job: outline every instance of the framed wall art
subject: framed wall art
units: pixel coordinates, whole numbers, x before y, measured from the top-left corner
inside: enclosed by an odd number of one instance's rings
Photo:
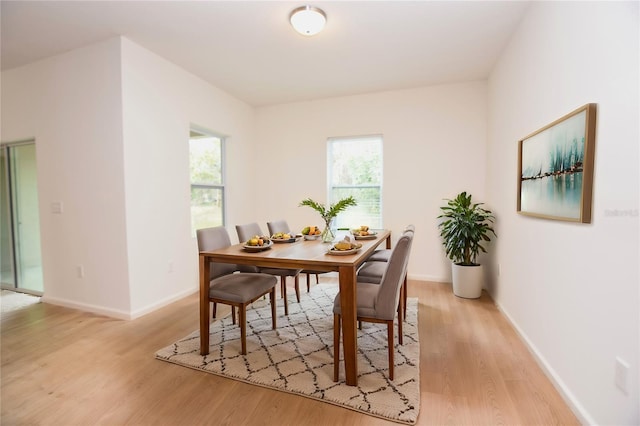
[[[518,157],[518,195],[517,210],[520,214],[550,219],[587,223],[591,223],[591,214],[596,123],[596,104],[590,102],[519,141]]]

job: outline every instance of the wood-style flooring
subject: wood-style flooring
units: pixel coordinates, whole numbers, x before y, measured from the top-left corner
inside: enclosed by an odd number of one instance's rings
[[[198,329],[198,298],[195,294],[133,321],[123,321],[43,303],[2,315],[1,325],[1,425],[350,425],[376,425],[393,423],[306,398],[251,385],[156,360],[155,351]],[[421,408],[418,425],[571,425],[579,422],[539,367],[518,336],[487,294],[476,300],[456,299],[448,284],[409,281],[409,296],[419,298]],[[331,275],[321,275],[321,283],[338,283]],[[289,297],[289,303],[295,303],[295,297]]]

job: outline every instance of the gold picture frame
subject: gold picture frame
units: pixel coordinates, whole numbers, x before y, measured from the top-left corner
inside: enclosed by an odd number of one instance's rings
[[[518,151],[517,210],[520,214],[548,219],[585,223],[591,223],[591,217],[597,104],[589,103],[575,110],[524,138],[519,141]]]

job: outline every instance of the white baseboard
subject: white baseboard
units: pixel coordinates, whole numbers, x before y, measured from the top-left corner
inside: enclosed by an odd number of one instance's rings
[[[595,420],[591,417],[568,387],[566,385],[533,343],[513,319],[508,312],[500,305],[496,303],[496,306],[509,322],[524,342],[530,352],[534,357],[538,364],[573,412],[578,418],[581,424],[586,425],[596,425]]]
[[[188,289],[146,306],[131,313],[130,315],[130,319],[135,319],[145,315],[170,304],[174,302],[192,294],[199,291],[199,286],[195,286],[192,288]]]
[[[42,297],[42,302],[65,307],[75,309],[124,320],[133,320],[170,304],[194,293],[198,291],[198,287],[194,287],[170,296],[162,300],[155,302],[135,311],[131,312],[90,304],[77,302],[59,298],[51,297],[44,295]]]
[[[43,295],[41,300],[42,302],[74,309],[80,310],[123,320],[128,320],[132,319],[130,313],[125,311],[114,309],[104,307],[85,303],[81,303],[60,298],[50,297]]]
[[[415,274],[411,274],[409,273],[407,277],[411,280],[423,281],[436,282],[449,283],[450,285],[451,281],[450,278],[443,277],[439,276],[423,275]]]

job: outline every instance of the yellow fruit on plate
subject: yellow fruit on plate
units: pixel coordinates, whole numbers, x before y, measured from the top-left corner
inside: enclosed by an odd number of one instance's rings
[[[351,247],[351,243],[344,241],[340,241],[334,245],[334,248],[337,250],[343,251],[344,250],[349,250],[353,247]]]

